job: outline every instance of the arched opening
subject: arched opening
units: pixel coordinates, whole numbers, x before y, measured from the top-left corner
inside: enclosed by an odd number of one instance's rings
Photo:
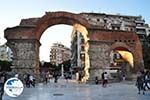
[[[84,58],[84,65],[85,65],[82,69],[83,74],[82,79],[82,81],[86,82],[88,80],[89,76],[89,71],[88,73],[89,67],[89,62],[88,47],[89,47],[88,40],[89,40],[88,36],[88,32],[85,26],[82,25],[85,24],[85,20],[78,16],[74,14],[68,13],[65,14],[67,15],[60,13],[59,14],[59,18],[56,17],[58,17],[56,13],[55,17],[51,17],[53,16],[53,13],[50,17],[49,15],[50,13],[44,16],[39,20],[36,28],[35,33],[38,39],[40,40],[41,37],[43,33],[46,29],[51,27],[51,26],[63,24],[63,25],[66,24],[64,25],[69,25],[73,26],[72,34],[71,39],[75,38],[74,37],[73,35],[75,31],[76,31],[80,32],[84,39],[82,46],[83,44],[84,46],[84,54],[81,53],[83,53],[80,49],[80,55],[84,56],[85,60]],[[77,66],[74,66],[74,67],[78,67]],[[79,67],[80,67],[82,66],[78,66]],[[54,36],[53,38],[55,38]],[[81,45],[80,43],[79,45]],[[88,27],[88,24],[87,25]],[[71,66],[72,68],[72,65]]]
[[[41,43],[39,55],[40,59],[40,61],[44,61],[49,62],[50,60],[50,49],[54,42],[55,43],[60,43],[68,47],[69,49],[71,45],[71,34],[73,27],[69,25],[61,24],[58,25],[55,25],[50,27],[45,31],[44,32],[41,37],[40,39],[40,43]]]
[[[58,47],[58,45],[62,45],[67,47],[67,45],[69,49],[70,48],[70,53],[73,53],[70,56],[70,61],[71,65],[69,66],[70,68],[74,73],[73,75],[71,71],[70,73],[74,76],[75,76],[75,73],[79,72],[79,74],[82,74],[82,80],[80,81],[86,82],[88,80],[89,76],[89,71],[88,73],[89,65],[89,59],[88,50],[89,46],[88,41],[89,40],[87,36],[88,34],[88,33],[85,27],[79,24],[74,24],[72,27],[67,25],[61,24],[57,25],[54,25],[50,27],[43,33],[40,39],[40,43],[42,44],[40,48],[40,59],[41,61],[44,60],[47,62],[49,62],[50,59],[50,64],[51,64],[57,67],[63,65],[63,67],[67,67],[62,64],[66,61],[63,60],[63,56],[61,57],[59,56],[58,58],[58,55],[62,55],[64,54],[59,54],[57,53],[59,52],[55,52],[55,55],[53,55],[52,50],[55,49],[55,51],[57,51],[63,48]],[[74,65],[72,60],[74,60],[74,52],[78,52],[77,54],[77,58],[75,62],[77,63],[79,63]],[[77,46],[77,48],[71,48],[69,47],[71,46],[73,47],[73,41],[78,43]],[[65,35],[64,32],[67,32],[66,30],[68,28],[68,33],[65,34],[67,35],[63,40],[62,37],[64,37],[60,35]],[[57,69],[57,71],[58,75],[62,75],[61,70]],[[78,39],[74,41],[75,37],[76,39],[75,35],[76,37],[79,31],[80,36],[78,36]],[[52,44],[59,44],[57,45],[57,49],[51,46],[55,46]],[[70,39],[70,41],[65,41],[68,40],[68,36]],[[53,30],[55,26],[57,30]],[[52,75],[54,73],[50,71]],[[50,43],[51,41],[55,43]],[[47,38],[49,37],[53,37],[51,38]],[[50,52],[52,53],[50,56]],[[63,52],[65,52],[64,49]],[[68,35],[70,34],[71,36]],[[62,61],[59,60],[61,59]],[[68,27],[66,28],[64,27]],[[43,48],[42,46],[43,44]],[[50,50],[51,48],[51,52]],[[62,52],[61,50],[60,52]],[[47,72],[46,70],[45,72]],[[62,28],[64,29],[61,29]],[[48,35],[49,33],[49,36]],[[58,38],[55,38],[56,37]],[[47,39],[49,40],[46,40]]]
[[[128,48],[121,46],[117,46],[119,47],[116,47],[111,51],[110,56],[110,69],[111,69],[113,73],[112,72],[112,77],[116,78],[120,80],[124,80],[126,76],[126,80],[127,79],[131,78],[131,71],[134,66],[134,57],[132,52],[128,50]]]
[[[54,25],[46,29],[43,33],[40,39],[40,44],[41,44],[39,53],[40,63],[40,72],[41,76],[47,76],[44,74],[48,74],[53,77],[54,73],[58,73],[57,74],[60,78],[62,74],[63,75],[62,78],[65,74],[66,73],[71,73],[69,72],[70,64],[70,60],[71,52],[70,48],[71,44],[71,34],[73,27],[69,25],[61,24],[57,24],[59,25]],[[60,68],[63,67],[63,70]],[[42,77],[43,79],[45,78],[43,77]]]

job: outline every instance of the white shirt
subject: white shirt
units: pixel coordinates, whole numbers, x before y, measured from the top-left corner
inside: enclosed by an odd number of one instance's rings
[[[104,79],[107,80],[108,78],[108,74],[105,73],[104,75]]]
[[[30,74],[29,80],[33,81],[34,77],[31,75]]]
[[[15,77],[18,78],[19,74],[15,74]]]

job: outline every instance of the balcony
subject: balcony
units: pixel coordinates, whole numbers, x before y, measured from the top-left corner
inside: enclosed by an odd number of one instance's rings
[[[137,29],[141,29],[145,30],[147,28],[144,26],[137,25],[136,28]]]
[[[145,35],[147,33],[142,31],[143,32],[139,31],[135,32],[140,35]]]
[[[135,23],[140,23],[144,24],[146,22],[143,20],[135,20]]]

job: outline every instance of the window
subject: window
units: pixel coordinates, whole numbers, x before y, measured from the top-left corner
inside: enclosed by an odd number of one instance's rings
[[[112,26],[112,30],[115,30],[115,28],[116,27]]]
[[[128,42],[131,42],[129,39]]]

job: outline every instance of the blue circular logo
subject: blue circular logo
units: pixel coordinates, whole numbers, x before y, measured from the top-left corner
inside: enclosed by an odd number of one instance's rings
[[[9,95],[11,97],[17,97],[22,93],[24,88],[23,85],[22,81],[17,78],[11,78],[7,80],[4,85],[4,90],[8,96]]]

